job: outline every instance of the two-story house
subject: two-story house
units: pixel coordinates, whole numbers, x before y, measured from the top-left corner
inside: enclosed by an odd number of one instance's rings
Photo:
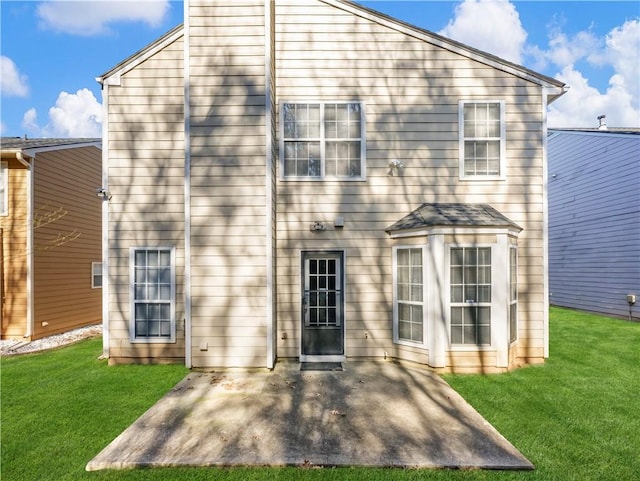
[[[3,136],[0,140],[0,338],[29,341],[102,322],[101,261],[101,203],[95,192],[101,181],[101,140],[92,138],[32,139]]]
[[[411,361],[442,370],[499,372],[523,363],[542,362],[548,354],[548,307],[545,173],[547,105],[565,92],[562,82],[344,0],[280,0],[210,1],[186,0],[185,22],[97,79],[103,86],[104,109],[103,188],[110,194],[104,204],[104,346],[111,363],[179,361],[190,367],[272,367],[278,358],[306,362],[383,358]]]

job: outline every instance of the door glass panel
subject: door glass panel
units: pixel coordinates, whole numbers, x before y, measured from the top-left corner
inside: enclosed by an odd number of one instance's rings
[[[329,258],[308,259],[307,264],[308,271],[305,275],[305,300],[306,306],[305,325],[311,327],[335,327],[340,325],[341,300],[339,259]]]

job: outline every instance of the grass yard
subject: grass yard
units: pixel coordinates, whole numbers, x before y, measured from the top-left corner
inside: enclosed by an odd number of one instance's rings
[[[84,472],[85,464],[185,375],[188,371],[182,366],[109,366],[97,359],[101,352],[101,340],[93,339],[52,352],[5,358],[1,360],[1,479],[5,481],[22,480],[233,480],[500,480],[616,481],[640,479],[640,324],[554,308],[551,312],[551,357],[544,366],[535,366],[500,375],[448,375],[444,378],[536,465],[537,470],[526,472],[375,469],[357,468],[321,469],[284,468],[165,468],[141,470]]]

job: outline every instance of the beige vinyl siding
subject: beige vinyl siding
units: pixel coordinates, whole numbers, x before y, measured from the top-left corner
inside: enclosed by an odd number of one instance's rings
[[[488,203],[525,229],[519,236],[519,344],[542,358],[544,310],[543,265],[543,194],[542,135],[543,121],[541,88],[533,83],[332,6],[314,0],[278,0],[276,6],[276,33],[278,66],[276,73],[278,101],[363,101],[366,118],[366,182],[279,182],[277,209],[278,231],[277,249],[278,319],[278,356],[291,357],[299,355],[300,277],[300,249],[346,249],[346,353],[347,357],[394,355],[425,363],[428,353],[392,344],[392,297],[391,242],[384,229],[425,202]],[[458,100],[505,100],[507,173],[505,181],[459,181]],[[325,222],[330,230],[313,234],[308,227],[315,221]],[[396,158],[404,164],[398,175],[390,175],[388,163]],[[344,229],[333,231],[333,219],[344,216]],[[465,362],[461,353],[452,353],[447,360],[450,364],[454,358]]]
[[[0,216],[0,229],[2,229],[2,256],[1,273],[3,286],[1,308],[1,338],[22,338],[27,331],[27,234],[28,230],[27,221],[27,186],[28,172],[26,168],[16,160],[14,153],[12,158],[1,158],[8,164],[8,216]]]
[[[265,81],[265,24],[264,0],[238,2],[190,1],[189,22],[191,141],[191,255],[192,315],[192,366],[197,367],[234,366],[264,366],[267,358],[266,291],[267,260],[266,251],[267,222],[266,218]]]
[[[170,362],[183,360],[185,347],[184,333],[184,109],[183,41],[180,37],[120,76],[120,85],[108,85],[108,162],[109,190],[112,195],[109,205],[109,273],[109,300],[108,307],[110,331],[109,346],[110,363],[133,362]],[[176,247],[176,343],[131,343],[130,338],[130,300],[129,247]]]
[[[101,290],[91,288],[91,262],[101,262],[101,201],[96,195],[96,190],[101,184],[101,150],[95,147],[55,150],[39,153],[34,162],[34,226],[34,326],[33,339],[70,330],[82,326],[101,323]]]

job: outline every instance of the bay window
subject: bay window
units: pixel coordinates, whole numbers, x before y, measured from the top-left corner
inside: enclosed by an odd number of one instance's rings
[[[452,344],[473,345],[491,345],[491,304],[492,300],[491,247],[450,247],[450,336]]]
[[[414,248],[399,248],[395,250],[394,315],[394,337],[396,342],[423,343],[425,335],[424,328],[424,316],[425,312],[424,299],[424,272],[423,251],[422,247]]]

